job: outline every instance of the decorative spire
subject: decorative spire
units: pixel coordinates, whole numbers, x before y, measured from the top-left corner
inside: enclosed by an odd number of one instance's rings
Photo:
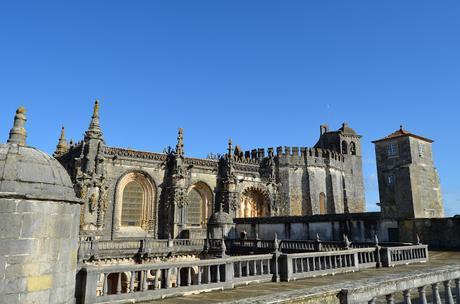
[[[61,133],[58,143],[58,144],[56,147],[56,151],[54,152],[54,156],[60,156],[67,152],[68,150],[68,145],[65,136],[65,130],[64,126],[62,126]]]
[[[182,157],[184,154],[183,134],[183,129],[181,128],[179,128],[177,140],[176,149],[176,156],[178,156]]]
[[[26,118],[26,110],[25,108],[21,106],[16,110],[16,114],[14,118],[14,123],[13,127],[10,131],[9,136],[8,143],[17,144],[23,146],[27,145],[26,144],[26,139],[27,133],[24,127],[25,126]]]
[[[94,106],[92,118],[90,123],[89,128],[86,132],[86,138],[98,139],[102,139],[102,132],[100,127],[99,114],[99,102],[96,98]]]
[[[228,142],[228,158],[232,158],[233,157],[232,144],[232,139],[229,139]]]

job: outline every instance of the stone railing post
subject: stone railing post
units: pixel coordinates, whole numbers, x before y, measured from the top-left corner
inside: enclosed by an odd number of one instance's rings
[[[289,282],[292,278],[293,271],[292,266],[292,258],[287,254],[281,254],[278,259],[278,265],[279,269],[278,270],[279,276],[279,280],[285,281]]]
[[[228,261],[227,261],[225,265],[225,283],[231,288],[235,287],[234,286],[234,261],[232,260]]]
[[[405,290],[403,291],[404,303],[407,304],[412,304],[410,290]]]
[[[439,292],[439,283],[436,283],[432,284],[432,290],[433,304],[441,304],[441,300]]]
[[[272,281],[277,282],[281,281],[280,280],[280,268],[279,264],[281,263],[280,261],[280,257],[281,251],[280,253],[279,246],[280,244],[277,237],[277,233],[276,232],[274,236],[273,247],[273,253],[272,251],[273,256],[270,262],[271,263],[270,267],[273,272],[273,276]]]
[[[382,261],[382,265],[383,267],[387,267],[391,266],[391,252],[389,248],[383,247],[382,247],[380,251]]]
[[[425,288],[427,287],[423,286],[418,288],[419,297],[422,304],[427,304],[426,292]]]
[[[81,271],[83,276],[81,288],[81,304],[86,304],[95,303],[96,301],[96,288],[99,274],[96,272],[89,271],[85,268],[84,267]]]
[[[381,255],[380,251],[381,247],[379,244],[378,236],[375,233],[375,251],[376,267],[378,268],[382,267]]]
[[[168,238],[167,247],[169,248],[173,248],[174,246],[174,242],[170,234],[169,234]]]
[[[454,304],[454,301],[450,285],[450,281],[448,280],[443,282],[445,291],[445,296],[444,294],[445,302],[447,304]]]
[[[457,304],[460,304],[460,279],[455,279],[456,290],[456,294]]]

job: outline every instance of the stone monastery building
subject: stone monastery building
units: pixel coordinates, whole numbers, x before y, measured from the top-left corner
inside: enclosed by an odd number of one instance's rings
[[[337,131],[332,131],[325,125],[321,125],[318,142],[312,147],[282,147],[244,151],[229,140],[227,154],[217,159],[203,159],[187,157],[184,149],[182,128],[179,131],[176,148],[166,153],[155,153],[112,147],[105,143],[99,120],[99,104],[96,100],[91,122],[83,140],[77,143],[67,144],[64,135],[64,128],[54,155],[69,173],[79,196],[85,201],[81,214],[82,235],[92,235],[105,239],[144,236],[147,231],[149,237],[204,237],[209,218],[216,211],[225,211],[232,217],[253,217],[349,213],[364,212],[365,208],[360,136],[345,123]]]

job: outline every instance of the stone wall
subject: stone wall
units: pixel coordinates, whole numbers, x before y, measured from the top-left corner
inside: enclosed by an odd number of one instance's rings
[[[1,303],[57,303],[74,303],[74,296],[78,241],[78,219],[80,206],[76,204],[8,198],[2,197],[0,201],[0,285]]]
[[[246,231],[248,238],[255,238],[256,234],[260,239],[273,239],[275,232],[280,239],[290,239],[294,240],[311,239],[316,239],[317,233],[322,240],[330,240],[341,241],[345,233],[351,241],[374,242],[376,234],[381,242],[396,241],[398,239],[391,239],[390,230],[398,228],[398,222],[390,219],[381,219],[378,212],[368,213],[341,214],[329,215],[277,217],[253,219],[235,219],[237,236],[243,231]]]

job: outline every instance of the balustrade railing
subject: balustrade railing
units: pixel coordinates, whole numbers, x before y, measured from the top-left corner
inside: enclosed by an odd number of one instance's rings
[[[117,258],[134,257],[139,254],[144,255],[148,255],[163,254],[173,252],[187,252],[202,251],[205,241],[201,239],[155,239],[145,238],[147,239],[135,240],[98,240],[80,241],[78,256],[79,261],[85,261],[91,259]]]
[[[355,287],[351,287],[346,289],[342,289],[339,295],[340,303],[343,304],[367,303],[371,304],[376,303],[385,303],[389,304],[400,303],[401,299],[406,303],[420,303],[424,304],[431,303],[439,304],[443,303],[450,304],[460,304],[460,266],[454,266],[442,267],[428,271],[412,273],[409,275],[394,275],[372,280],[372,282],[362,281],[355,282]]]
[[[314,277],[314,276],[339,273],[344,272],[356,271],[362,268],[376,267],[375,249],[369,248],[363,248],[361,249],[353,249],[337,251],[307,253],[281,254],[279,260],[280,279],[284,281],[289,281],[301,278]]]
[[[429,257],[428,256],[428,245],[418,244],[416,245],[405,246],[391,247],[382,247],[381,252],[383,266],[389,267],[397,265],[401,265],[406,264],[418,262],[427,262]]]
[[[111,303],[115,301],[140,301],[156,299],[167,296],[178,295],[195,291],[231,288],[238,284],[244,284],[255,281],[271,281],[273,276],[271,268],[272,254],[237,257],[232,257],[215,259],[195,260],[184,262],[126,265],[98,266],[87,266],[82,268],[83,277],[82,303]]]

